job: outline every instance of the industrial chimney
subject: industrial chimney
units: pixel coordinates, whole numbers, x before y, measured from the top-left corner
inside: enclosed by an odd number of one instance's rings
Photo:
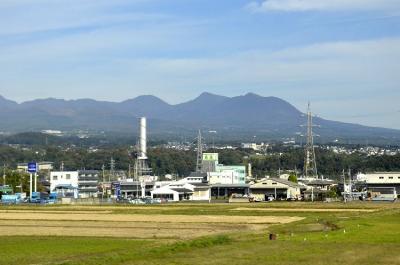
[[[139,120],[139,155],[138,159],[141,160],[147,160],[147,124],[146,119],[145,117],[141,117]]]

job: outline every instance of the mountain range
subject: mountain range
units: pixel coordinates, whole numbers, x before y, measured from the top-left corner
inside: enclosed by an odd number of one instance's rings
[[[228,97],[208,93],[204,93],[190,101],[176,105],[172,105],[152,95],[141,96],[121,102],[114,102],[98,101],[90,99],[68,100],[49,98],[17,103],[0,96],[0,130],[8,132],[37,131],[50,129],[55,130],[82,130],[116,132],[136,132],[137,126],[137,118],[143,116],[148,118],[150,134],[180,135],[193,134],[199,129],[217,131],[220,137],[225,136],[240,139],[249,139],[254,136],[265,138],[277,139],[285,137],[295,137],[306,130],[299,126],[306,123],[306,116],[291,104],[277,97],[264,97],[251,93],[242,96]],[[321,127],[316,128],[316,133],[326,140],[343,139],[361,140],[368,139],[391,142],[400,142],[400,130],[364,126],[356,124],[337,122],[315,117],[313,121]]]

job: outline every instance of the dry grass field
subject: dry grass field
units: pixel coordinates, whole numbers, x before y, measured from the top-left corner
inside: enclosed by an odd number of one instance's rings
[[[186,239],[215,234],[253,230],[260,230],[267,229],[270,224],[284,224],[304,219],[302,217],[288,216],[227,216],[219,215],[215,216],[209,215],[171,215],[121,214],[114,214],[110,211],[76,211],[70,210],[54,211],[50,210],[46,211],[16,210],[0,211],[0,233],[4,236],[88,236],[137,238],[146,239]]]

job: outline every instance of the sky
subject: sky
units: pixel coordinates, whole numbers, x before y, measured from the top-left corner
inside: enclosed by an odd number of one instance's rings
[[[227,96],[237,96],[251,92],[264,96],[276,96],[288,101],[302,111],[306,111],[307,102],[311,102],[314,113],[323,118],[366,125],[400,129],[400,0],[394,0],[33,0],[0,0],[0,95],[19,102],[48,97],[69,99],[86,98],[111,101],[120,101],[142,95],[152,94],[172,104],[183,102],[194,98],[204,91]]]

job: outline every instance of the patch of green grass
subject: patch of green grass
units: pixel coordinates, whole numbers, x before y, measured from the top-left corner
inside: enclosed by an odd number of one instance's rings
[[[0,241],[0,264],[51,264],[62,263],[69,260],[77,261],[78,260],[89,260],[93,257],[107,253],[111,253],[128,248],[134,249],[136,248],[151,247],[151,242],[145,241],[122,239],[100,238],[63,237],[2,237]]]

